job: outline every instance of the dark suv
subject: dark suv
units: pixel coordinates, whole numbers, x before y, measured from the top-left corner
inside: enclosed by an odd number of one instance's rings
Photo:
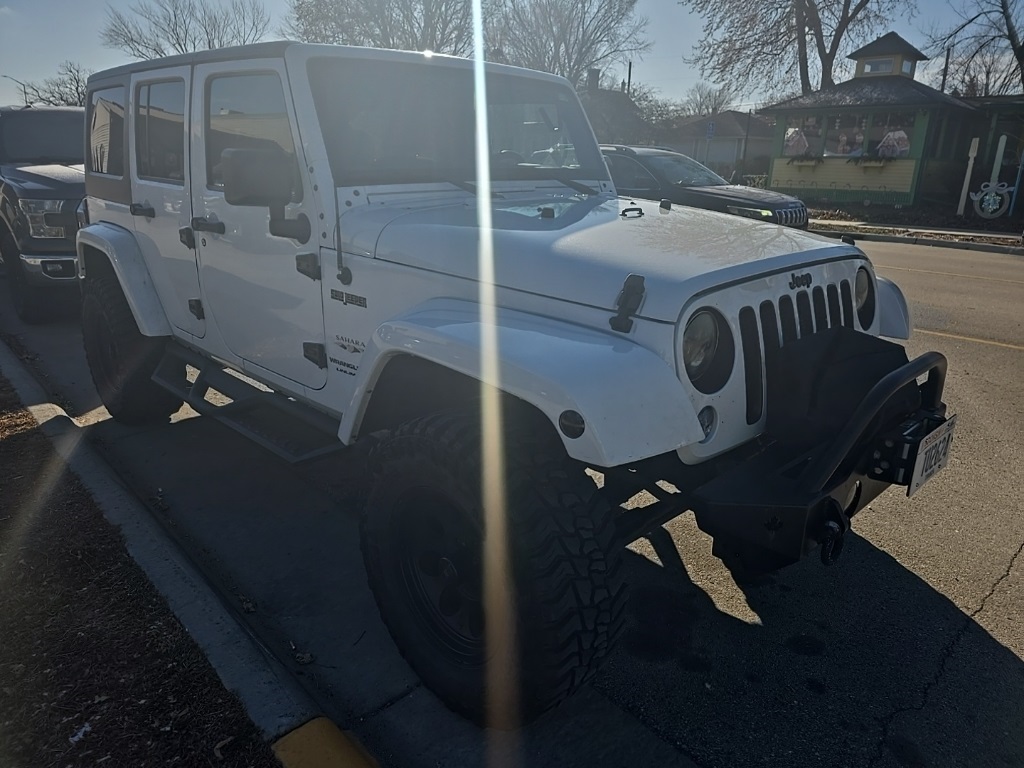
[[[83,155],[84,151],[84,109],[71,107],[0,107],[0,257],[6,270],[12,304],[19,318],[26,322],[39,322],[47,318],[53,310],[74,300],[77,295],[75,240],[77,229],[76,209],[84,197]]]
[[[772,223],[807,229],[808,218],[806,205],[797,198],[769,190],[732,184],[702,164],[683,154],[657,147],[630,147],[619,145],[603,145],[602,149],[619,196],[669,201],[673,203],[733,214]]]

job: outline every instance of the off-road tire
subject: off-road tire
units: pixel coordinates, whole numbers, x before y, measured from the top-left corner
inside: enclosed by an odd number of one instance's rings
[[[113,418],[120,422],[134,425],[164,422],[182,406],[182,400],[153,382],[151,377],[163,354],[166,340],[158,337],[146,337],[141,334],[118,282],[112,274],[101,274],[88,278],[82,301],[82,331],[86,356],[93,381],[101,400]]]
[[[19,319],[26,324],[39,324],[48,320],[51,314],[47,299],[52,299],[45,290],[28,284],[17,256],[17,245],[9,232],[4,231],[0,243],[0,249],[3,253],[8,292],[12,308]]]
[[[409,422],[376,447],[371,457],[373,483],[361,524],[361,540],[368,577],[382,617],[403,656],[424,682],[450,709],[481,725],[508,729],[529,722],[573,693],[591,679],[623,630],[625,595],[621,545],[615,541],[615,512],[580,465],[570,460],[546,421],[541,431],[530,425],[509,426],[505,440],[509,546],[516,613],[516,681],[519,691],[519,712],[487,712],[484,647],[454,650],[430,622],[431,605],[415,596],[405,572],[411,570],[406,541],[420,535],[408,530],[410,514],[429,516],[438,498],[452,505],[454,519],[465,522],[464,534],[482,543],[481,446],[479,419],[473,414],[458,412],[423,417]],[[459,560],[446,555],[441,561],[457,569]]]

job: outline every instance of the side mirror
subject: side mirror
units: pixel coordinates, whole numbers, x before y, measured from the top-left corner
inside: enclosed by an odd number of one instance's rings
[[[295,179],[295,161],[282,152],[266,149],[232,148],[223,150],[221,157],[222,172],[225,200],[229,205],[273,208],[282,207],[292,201]]]
[[[244,148],[233,148],[222,151],[221,162],[225,201],[230,205],[270,208],[269,232],[273,236],[294,239],[304,244],[309,240],[311,232],[310,219],[302,212],[294,219],[285,218],[285,206],[292,201],[297,179],[295,160],[279,150]]]

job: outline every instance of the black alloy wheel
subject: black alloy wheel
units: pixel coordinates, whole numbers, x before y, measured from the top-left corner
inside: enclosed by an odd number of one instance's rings
[[[370,456],[372,483],[361,525],[361,541],[369,582],[383,619],[399,650],[423,681],[449,708],[483,726],[514,728],[531,721],[575,692],[591,679],[623,630],[625,594],[621,547],[616,536],[616,512],[580,465],[568,458],[552,426],[543,418],[509,418],[505,437],[507,517],[507,549],[511,570],[507,593],[485,597],[483,587],[484,516],[481,483],[481,434],[476,411],[457,411],[413,419],[381,442]],[[486,684],[496,676],[519,691],[514,705],[492,712]],[[486,637],[485,619],[490,609],[510,617],[508,636]],[[510,667],[496,667],[504,659]]]

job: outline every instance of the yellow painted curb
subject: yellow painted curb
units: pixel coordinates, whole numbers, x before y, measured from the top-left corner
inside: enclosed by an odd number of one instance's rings
[[[324,717],[319,717],[290,732],[276,741],[272,746],[273,752],[284,768],[378,768],[377,764],[352,737],[345,734],[330,720]]]

